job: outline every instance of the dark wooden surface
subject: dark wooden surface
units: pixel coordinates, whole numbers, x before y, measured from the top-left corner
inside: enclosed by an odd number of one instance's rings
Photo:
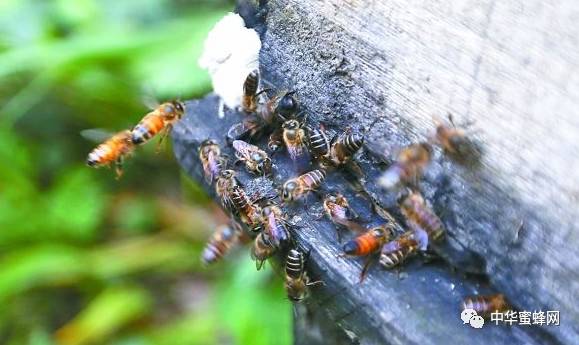
[[[579,59],[578,1],[511,1],[507,2],[462,0],[453,2],[412,1],[278,0],[264,2],[258,12],[242,3],[239,7],[247,22],[261,34],[260,70],[265,79],[278,89],[294,89],[311,123],[323,122],[333,132],[352,126],[366,130],[366,147],[359,159],[367,173],[363,187],[394,212],[394,194],[380,190],[374,180],[389,163],[395,150],[409,143],[427,139],[433,131],[432,117],[452,112],[457,123],[470,123],[469,132],[484,148],[480,167],[464,167],[447,160],[438,150],[420,187],[449,230],[446,242],[433,249],[444,260],[423,265],[420,260],[402,269],[400,274],[373,269],[364,285],[356,284],[361,261],[335,258],[340,251],[333,228],[326,222],[313,219],[321,212],[319,202],[313,202],[306,212],[297,209],[295,232],[300,246],[313,251],[309,270],[329,283],[314,290],[309,304],[316,315],[320,310],[346,334],[351,343],[373,344],[444,343],[579,343],[579,260],[576,254],[579,218],[578,192],[579,168],[579,101],[577,63]],[[458,317],[459,302],[467,294],[499,290],[520,310],[560,310],[561,326],[534,328],[487,327],[477,331],[462,325]],[[199,170],[195,149],[198,141],[210,135],[222,140],[226,126],[240,119],[233,114],[218,125],[212,97],[189,106],[188,115],[175,132],[175,151],[183,167],[197,179]],[[344,185],[343,175],[334,175],[326,187],[332,191]],[[288,176],[281,154],[276,184]],[[366,201],[356,197],[356,206],[370,218]]]
[[[292,228],[292,234],[303,251],[312,251],[306,268],[313,280],[322,279],[326,285],[311,289],[311,297],[305,304],[305,311],[297,313],[296,327],[305,324],[296,338],[298,344],[315,344],[316,339],[328,340],[331,334],[334,338],[328,343],[345,344],[439,344],[443,343],[472,344],[504,343],[521,344],[542,344],[556,342],[549,335],[536,328],[490,326],[477,330],[463,324],[459,317],[460,302],[465,295],[494,291],[480,277],[468,277],[440,261],[430,262],[417,258],[398,271],[385,271],[375,265],[364,282],[359,285],[359,275],[364,261],[338,257],[341,251],[334,226],[324,218],[319,219],[322,213],[321,204],[315,195],[308,199],[308,205],[295,205],[286,208]],[[232,150],[226,145],[225,134],[231,125],[241,120],[241,114],[227,111],[224,119],[217,119],[218,97],[211,95],[201,101],[187,101],[187,116],[174,128],[173,139],[175,154],[184,170],[195,180],[204,185],[210,195],[214,195],[213,188],[204,183],[197,151],[200,143],[209,138],[216,140],[223,146],[226,154],[233,156]],[[255,178],[240,169],[241,179],[249,192],[264,195],[275,193],[280,184],[293,174],[293,166],[284,152],[274,157],[275,171],[273,179]],[[372,212],[368,201],[355,193],[348,184],[345,173],[337,172],[330,175],[321,192],[339,191],[348,196],[357,212],[370,224],[377,224],[383,221]],[[372,165],[378,164],[366,149],[358,159],[371,181],[378,172]],[[343,240],[353,235],[343,234]],[[258,145],[266,145],[262,140]]]

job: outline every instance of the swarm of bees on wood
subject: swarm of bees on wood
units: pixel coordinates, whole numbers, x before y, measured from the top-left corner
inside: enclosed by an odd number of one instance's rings
[[[349,128],[330,137],[322,124],[312,125],[299,111],[299,103],[293,91],[267,96],[269,89],[260,90],[259,72],[255,70],[248,75],[244,84],[241,106],[242,121],[231,127],[225,137],[234,150],[236,161],[231,163],[214,138],[206,138],[199,146],[198,154],[206,184],[213,185],[223,208],[231,216],[230,223],[219,227],[211,237],[202,253],[202,260],[207,266],[219,261],[240,244],[251,243],[250,255],[259,271],[269,258],[279,254],[285,257],[285,283],[288,299],[298,303],[308,296],[309,286],[324,285],[323,281],[312,281],[308,276],[306,268],[309,255],[299,249],[292,235],[292,226],[284,209],[285,205],[305,202],[310,194],[318,194],[328,175],[339,169],[350,169],[359,175],[364,173],[356,164],[356,155],[364,145],[364,132]],[[401,265],[410,258],[428,250],[431,243],[443,241],[446,231],[442,221],[419,191],[418,185],[431,159],[434,145],[438,145],[449,158],[462,163],[473,156],[473,144],[462,129],[456,128],[451,118],[451,125],[435,119],[436,130],[429,140],[408,145],[400,150],[394,163],[390,165],[377,181],[384,190],[398,191],[398,206],[408,229],[399,233],[393,223],[395,219],[380,207],[379,215],[386,220],[383,224],[367,226],[361,221],[345,196],[339,193],[329,193],[322,197],[324,213],[335,226],[340,241],[341,231],[353,232],[355,236],[343,244],[341,257],[367,257],[360,276],[362,283],[372,262],[378,262],[383,268],[391,269]],[[87,164],[92,167],[115,165],[117,178],[121,176],[123,159],[131,155],[136,147],[160,134],[160,142],[169,134],[174,124],[182,118],[185,112],[185,104],[179,101],[170,101],[160,105],[147,114],[134,128],[114,134],[88,154]],[[238,178],[235,168],[240,162],[251,175],[270,177],[275,169],[271,156],[283,148],[293,163],[296,175],[279,185],[278,195],[272,198],[250,196]],[[505,311],[508,304],[503,295],[467,297],[463,303],[463,308],[471,308],[486,316],[493,311]],[[265,135],[269,136],[267,147],[261,148],[251,143]]]

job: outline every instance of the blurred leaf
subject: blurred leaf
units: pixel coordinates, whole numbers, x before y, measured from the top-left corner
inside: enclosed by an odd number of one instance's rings
[[[52,192],[46,195],[47,209],[47,218],[49,227],[66,236],[71,238],[84,240],[92,238],[97,227],[103,217],[106,203],[106,199],[101,189],[91,177],[87,168],[83,167],[72,170],[60,177]]]
[[[162,267],[166,270],[177,269],[199,265],[199,251],[193,251],[192,247],[179,238],[171,239],[161,236],[149,236],[151,237],[134,238],[95,249],[90,255],[90,260],[96,276],[104,279],[119,276],[126,275],[143,270]]]
[[[292,331],[291,321],[292,309],[284,290],[283,285],[279,278],[272,281],[271,279],[274,274],[269,265],[265,271],[256,271],[254,262],[246,255],[244,260],[240,260],[236,263],[232,277],[226,280],[219,290],[220,294],[218,298],[220,318],[231,332],[236,344],[266,345],[271,344],[288,345],[292,343],[291,329]]]
[[[129,323],[143,317],[150,309],[152,302],[151,297],[147,292],[140,288],[134,287],[113,287],[104,291],[93,300],[89,304],[85,310],[75,317],[72,321],[65,325],[56,332],[56,338],[59,344],[64,345],[78,345],[90,343],[102,343],[118,330]]]
[[[8,298],[16,294],[21,293],[30,288],[36,286],[60,283],[77,279],[88,272],[86,257],[80,250],[70,247],[54,245],[46,245],[25,249],[20,249],[10,254],[6,255],[0,259],[0,302],[4,301]]]

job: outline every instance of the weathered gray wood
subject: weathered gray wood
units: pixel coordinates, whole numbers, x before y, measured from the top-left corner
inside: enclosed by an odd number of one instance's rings
[[[466,169],[437,156],[421,188],[441,214],[449,232],[449,242],[438,252],[457,268],[486,274],[495,288],[505,293],[518,308],[526,310],[561,310],[561,326],[547,328],[561,341],[574,344],[579,338],[579,261],[575,253],[578,241],[579,143],[579,23],[579,2],[573,0],[553,1],[398,1],[286,0],[268,2],[267,22],[260,59],[263,74],[278,87],[297,90],[304,108],[312,121],[322,120],[333,129],[355,124],[368,129],[368,147],[372,152],[388,155],[404,144],[425,138],[433,131],[432,116],[453,113],[458,123],[473,122],[469,129],[484,146],[482,166],[477,169]],[[366,187],[389,203],[392,197],[376,188],[374,181],[368,180]]]
[[[314,344],[322,339],[325,343],[340,344],[435,344],[449,343],[481,345],[491,343],[534,344],[557,343],[550,336],[537,327],[532,328],[489,326],[478,331],[463,324],[459,317],[459,305],[463,296],[492,291],[482,278],[467,277],[441,262],[426,263],[421,260],[413,260],[399,272],[381,270],[377,265],[373,267],[364,283],[359,284],[359,275],[364,261],[338,257],[341,251],[335,228],[327,219],[319,217],[322,212],[319,200],[312,196],[307,205],[284,205],[291,225],[292,236],[303,251],[312,253],[306,265],[310,276],[314,280],[322,279],[326,286],[311,288],[311,296],[304,305],[308,311],[298,310],[296,322],[297,344]],[[213,188],[203,182],[201,166],[198,157],[198,147],[203,140],[210,138],[217,141],[222,147],[225,154],[233,156],[232,148],[226,145],[225,134],[230,126],[242,119],[242,115],[228,110],[223,120],[217,118],[219,100],[215,95],[211,95],[200,101],[186,102],[187,114],[175,127],[173,134],[175,155],[185,171],[197,181],[201,183],[210,195],[215,196]],[[281,183],[294,174],[293,165],[283,152],[274,157],[274,179],[256,178],[239,169],[240,179],[250,193],[264,196],[275,194]],[[336,172],[329,175],[321,193],[339,190],[347,196],[360,216],[371,224],[383,222],[377,215],[373,214],[369,203],[351,188],[342,172]],[[378,171],[372,168],[376,163],[369,152],[362,152],[358,159],[369,178],[375,178]],[[265,138],[256,143],[265,147]],[[309,312],[313,317],[305,317]]]

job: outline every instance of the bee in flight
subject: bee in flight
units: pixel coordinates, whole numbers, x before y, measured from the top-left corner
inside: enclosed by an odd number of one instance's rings
[[[268,236],[265,232],[260,232],[255,239],[252,246],[250,254],[252,259],[256,261],[256,267],[259,271],[263,266],[264,262],[269,258],[274,255],[277,249],[271,242]]]
[[[282,199],[286,202],[296,201],[297,200],[304,197],[308,192],[316,190],[322,183],[325,180],[326,174],[325,170],[317,169],[318,170],[313,170],[297,177],[289,180],[285,182],[282,188]]]
[[[311,282],[307,275],[305,268],[305,263],[306,259],[304,254],[296,249],[290,249],[286,258],[285,273],[285,287],[289,299],[295,302],[300,302],[307,297],[307,287],[321,284],[325,284],[321,281]]]
[[[290,234],[287,227],[287,222],[284,215],[282,211],[278,206],[274,204],[266,205],[262,210],[262,221],[263,230],[267,235],[270,241],[273,246],[278,247],[288,243],[290,239]]]
[[[202,253],[202,260],[205,265],[213,264],[222,258],[243,241],[244,233],[240,225],[236,221],[232,220],[230,224],[220,226],[211,237],[205,247]]]
[[[417,143],[406,147],[401,150],[395,163],[389,167],[379,179],[377,183],[386,188],[392,188],[402,183],[406,183],[417,184],[419,178],[421,177],[424,170],[429,163],[431,158],[432,150],[431,146],[427,143]]]
[[[480,158],[480,149],[465,133],[462,129],[455,127],[452,115],[448,115],[451,126],[448,125],[438,118],[434,118],[436,129],[434,138],[434,142],[441,146],[444,152],[451,158],[460,163],[478,163]]]
[[[208,184],[211,184],[219,175],[226,165],[226,158],[221,155],[221,151],[219,145],[214,141],[209,139],[202,142],[199,149],[199,156],[202,163],[205,179]]]
[[[356,222],[358,216],[350,206],[347,200],[343,195],[338,193],[334,195],[329,194],[324,198],[323,207],[326,214],[336,226],[341,227],[357,232],[363,232],[366,230],[363,226]],[[339,231],[337,235],[341,235]]]
[[[174,124],[181,119],[185,111],[185,106],[183,102],[177,101],[170,101],[161,104],[146,115],[132,130],[132,140],[134,144],[140,145],[145,143],[158,134],[162,132],[159,144],[161,144],[164,139],[170,132]]]
[[[482,295],[470,296],[465,299],[462,304],[462,310],[468,309],[472,309],[476,311],[478,315],[482,316],[486,318],[490,317],[493,312],[502,313],[507,311],[510,307],[503,294],[495,294],[491,295]]]
[[[232,144],[236,152],[236,155],[239,161],[244,162],[247,169],[252,172],[262,175],[267,175],[271,174],[272,167],[272,163],[269,157],[266,152],[260,149],[256,146],[245,142],[241,140],[235,140]]]
[[[107,139],[90,152],[86,162],[88,166],[93,167],[110,166],[111,164],[115,164],[116,179],[121,177],[123,172],[122,165],[124,158],[132,154],[135,146],[131,139],[131,132],[127,130],[119,132],[111,136],[111,135],[104,131],[98,130],[86,130],[81,132],[81,135],[89,139],[99,141],[106,138]]]
[[[419,192],[406,189],[402,191],[398,199],[401,212],[409,224],[409,226],[417,231],[423,230],[427,235],[429,240],[434,241],[440,240],[444,236],[445,230],[444,226],[441,220],[427,204],[425,200]]]

